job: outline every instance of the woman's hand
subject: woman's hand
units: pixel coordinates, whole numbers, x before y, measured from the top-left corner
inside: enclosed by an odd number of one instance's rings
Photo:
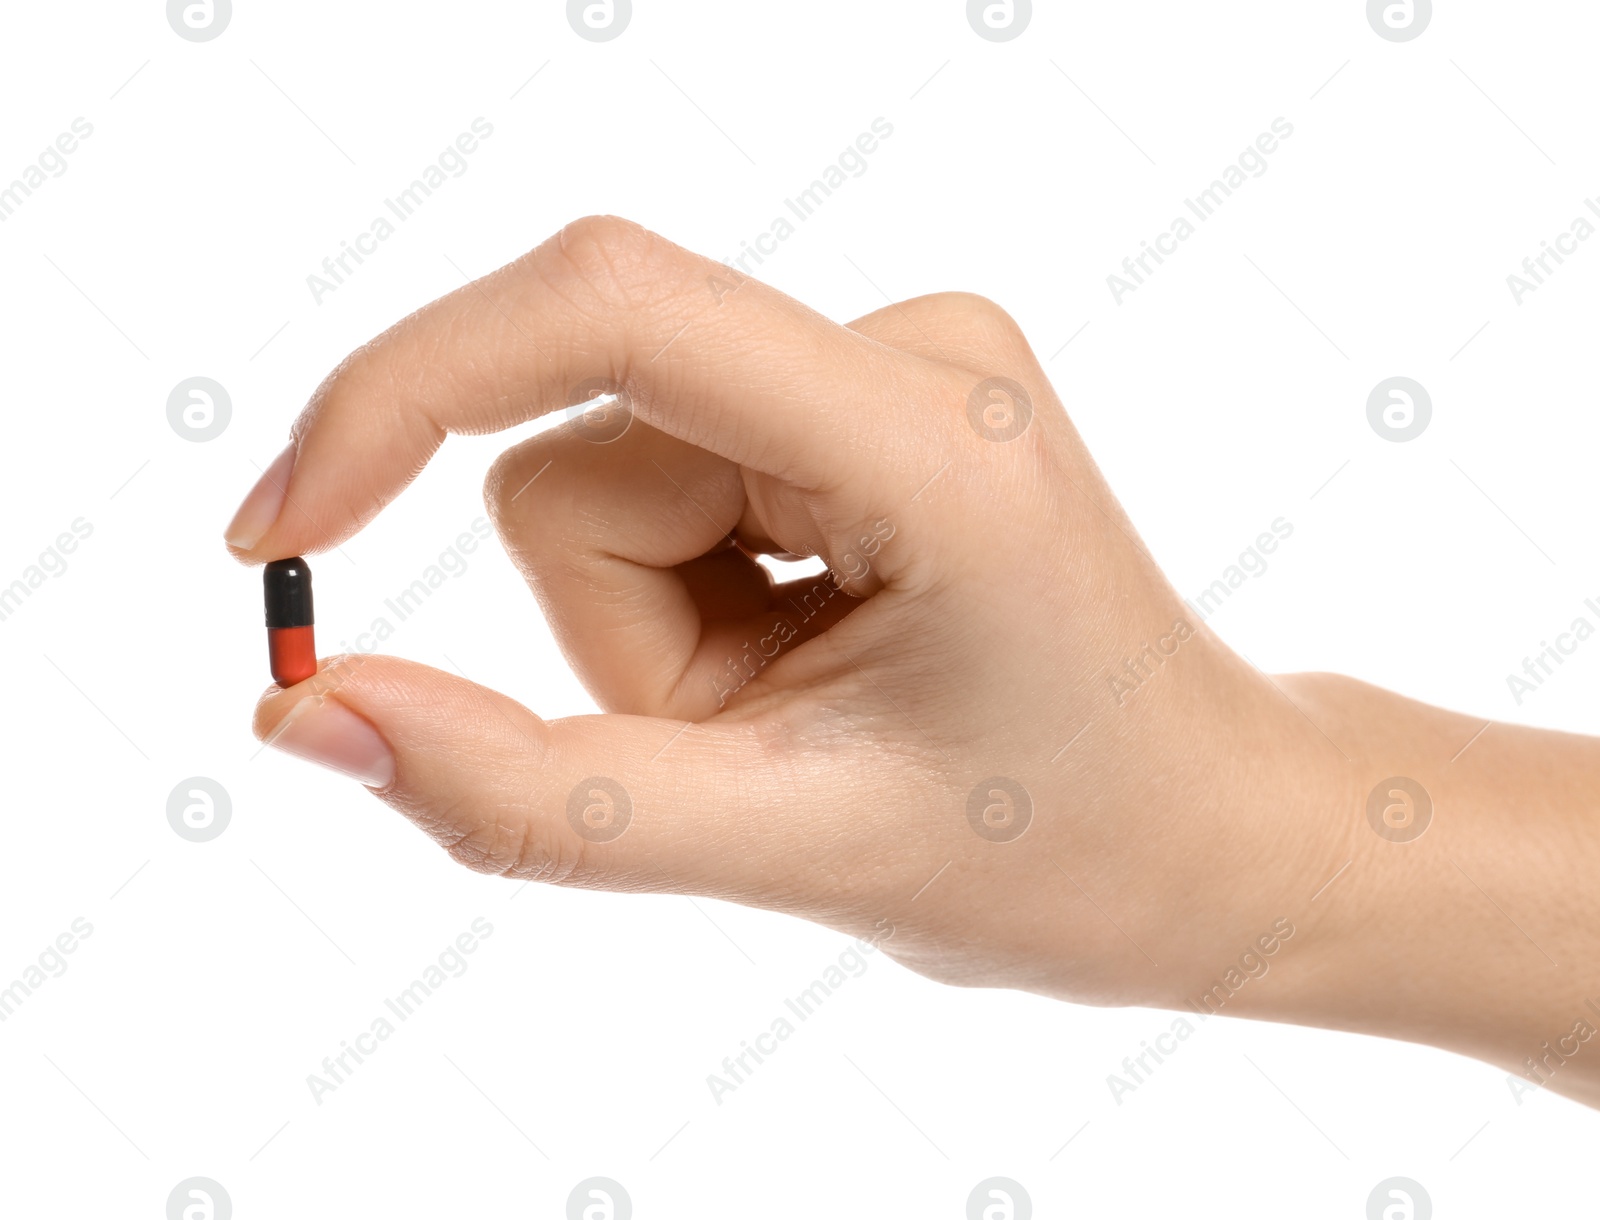
[[[615,390],[620,403],[510,448],[487,477],[489,511],[569,659],[606,714],[548,722],[504,696],[433,668],[386,657],[331,658],[316,678],[262,698],[255,730],[277,746],[351,772],[474,869],[565,884],[708,895],[796,914],[869,938],[906,965],[946,982],[1019,987],[1089,1003],[1166,1005],[1330,1023],[1440,1041],[1334,1002],[1361,963],[1380,901],[1410,910],[1417,899],[1391,892],[1399,856],[1365,821],[1367,790],[1402,764],[1342,720],[1356,686],[1315,678],[1277,685],[1221,644],[1167,584],[1096,470],[1017,326],[991,302],[961,293],[917,298],[840,327],[775,291],[621,220],[580,220],[515,263],[428,306],[350,356],[321,386],[293,429],[293,445],[241,508],[227,541],[247,563],[329,548],[361,528],[419,472],[448,433],[489,433]],[[819,555],[833,574],[774,585],[753,554]],[[1270,938],[1272,978],[1214,992],[1223,977]],[[1478,722],[1435,712],[1441,736],[1465,742]]]

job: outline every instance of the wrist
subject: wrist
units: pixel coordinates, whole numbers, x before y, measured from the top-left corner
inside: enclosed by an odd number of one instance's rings
[[[1359,805],[1359,766],[1307,711],[1305,693],[1240,664],[1249,677],[1233,690],[1209,748],[1215,760],[1205,788],[1214,858],[1204,865],[1212,874],[1204,909],[1172,915],[1188,931],[1166,947],[1173,965],[1164,978],[1161,1004],[1206,1018],[1218,1014],[1315,1024],[1316,989],[1325,984],[1340,951],[1371,933],[1361,908],[1338,908],[1344,917],[1330,920],[1331,898],[1347,881],[1372,832],[1350,812]]]
[[[1328,855],[1310,893],[1284,896],[1296,933],[1278,953],[1272,976],[1234,1008],[1247,1015],[1421,1042],[1486,1060],[1510,1072],[1511,1091],[1544,1087],[1595,1102],[1600,1087],[1600,980],[1589,932],[1600,915],[1593,878],[1600,864],[1592,816],[1598,755],[1594,741],[1497,724],[1449,713],[1343,677],[1298,674],[1277,683],[1330,741],[1345,782],[1327,786],[1319,803],[1329,824]],[[1530,781],[1529,776],[1590,777],[1572,782]]]

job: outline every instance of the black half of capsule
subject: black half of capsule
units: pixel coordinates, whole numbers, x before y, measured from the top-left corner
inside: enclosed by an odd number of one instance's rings
[[[314,623],[311,572],[306,560],[299,556],[268,562],[264,571],[265,621],[269,629],[310,626]]]

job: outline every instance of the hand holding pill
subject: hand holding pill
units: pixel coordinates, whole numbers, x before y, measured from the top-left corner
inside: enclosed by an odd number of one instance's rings
[[[1500,724],[1454,760],[1482,723],[1333,675],[1267,676],[1227,647],[1172,590],[1104,481],[1016,323],[990,301],[960,293],[918,297],[839,326],[777,291],[622,220],[579,220],[517,261],[423,308],[351,355],[318,389],[226,534],[238,559],[280,562],[277,631],[311,630],[308,575],[301,623],[297,558],[349,538],[401,492],[449,434],[501,430],[608,390],[627,395],[633,422],[605,444],[592,443],[581,418],[510,448],[489,471],[484,494],[499,534],[602,713],[556,721],[455,675],[396,658],[324,659],[340,681],[270,689],[255,711],[258,736],[357,778],[475,870],[568,885],[714,896],[799,915],[864,937],[909,967],[948,982],[1022,988],[1080,1002],[1193,1008],[1267,929],[1278,928],[1271,984],[1229,988],[1226,1012],[1422,1040],[1513,1067],[1582,1008],[1585,982],[1532,958],[1460,874],[1494,876],[1496,900],[1536,921],[1555,960],[1594,960],[1600,846],[1585,828],[1600,800],[1600,742]],[[1399,846],[1368,823],[1368,795],[1392,776],[1412,777],[1441,815],[1433,834]],[[758,555],[819,555],[833,577],[774,582]],[[1600,1103],[1600,1056],[1568,1066],[1552,1087]],[[273,674],[292,683],[306,663],[285,636]]]

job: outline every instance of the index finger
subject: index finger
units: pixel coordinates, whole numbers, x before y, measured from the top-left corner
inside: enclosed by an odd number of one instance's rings
[[[637,417],[685,441],[805,489],[853,486],[882,492],[927,472],[895,466],[907,447],[883,443],[891,429],[939,427],[939,416],[920,406],[931,390],[948,393],[943,368],[839,326],[779,292],[618,218],[594,217],[575,222],[525,256],[421,309],[349,356],[320,386],[292,429],[292,443],[247,498],[224,536],[237,557],[248,562],[329,549],[360,529],[416,477],[449,433],[480,434],[504,429],[604,392],[626,394]]]

